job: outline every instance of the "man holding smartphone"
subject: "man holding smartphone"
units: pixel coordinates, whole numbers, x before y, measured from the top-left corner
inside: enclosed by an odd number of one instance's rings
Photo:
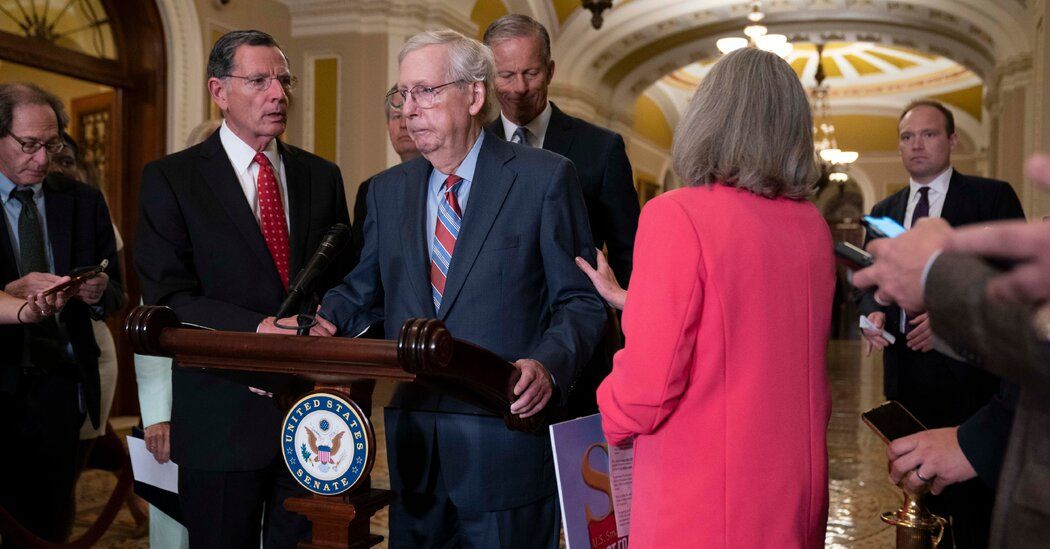
[[[32,84],[1,84],[0,89],[0,199],[5,227],[0,233],[0,282],[4,291],[19,298],[48,289],[78,267],[92,267],[108,259],[109,269],[81,283],[74,296],[58,316],[30,326],[17,325],[0,327],[0,418],[0,437],[8,451],[0,452],[0,505],[36,536],[58,543],[66,541],[72,521],[72,509],[79,433],[86,414],[97,429],[100,419],[99,351],[90,321],[121,309],[124,297],[117,268],[115,239],[108,210],[100,192],[85,184],[60,176],[47,178],[49,156],[64,148],[59,133],[68,121],[59,98]]]
[[[930,429],[889,447],[891,461],[910,454],[909,460],[919,464],[914,471],[924,481],[950,484],[940,496],[928,498],[931,511],[951,519],[957,548],[986,547],[995,485],[1011,423],[1017,387],[1002,385],[996,376],[933,350],[933,333],[926,311],[907,311],[878,303],[872,289],[858,296],[859,309],[876,328],[862,330],[869,348],[884,349],[884,391],[887,398],[899,401]],[[923,218],[941,218],[956,226],[1024,216],[1015,191],[1005,182],[964,175],[953,169],[950,156],[958,143],[952,112],[936,101],[923,100],[911,103],[903,113],[898,124],[899,152],[910,177],[909,186],[875,205],[871,216],[892,218],[906,228]],[[892,345],[880,334],[883,328],[896,338]]]

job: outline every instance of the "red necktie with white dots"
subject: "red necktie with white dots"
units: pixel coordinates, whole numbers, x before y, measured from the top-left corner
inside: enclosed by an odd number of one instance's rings
[[[257,179],[257,194],[261,229],[267,246],[273,259],[284,287],[287,291],[289,283],[289,259],[290,253],[288,231],[283,205],[277,181],[272,165],[266,155],[260,152],[255,155],[254,160],[259,167]]]

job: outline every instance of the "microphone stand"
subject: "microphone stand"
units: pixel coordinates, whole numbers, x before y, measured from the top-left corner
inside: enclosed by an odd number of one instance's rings
[[[312,293],[304,300],[300,300],[292,309],[296,314],[290,314],[286,316],[275,319],[274,325],[280,328],[290,330],[295,330],[297,336],[309,335],[309,329],[316,325],[316,318],[312,311],[315,311],[320,301],[319,297],[316,293]],[[295,318],[295,325],[283,324],[280,322],[282,318]]]
[[[308,335],[310,330],[316,323],[316,316],[310,312],[316,310],[320,300],[316,293],[312,295],[304,303],[300,313],[296,317],[298,325],[297,335],[301,336]]]

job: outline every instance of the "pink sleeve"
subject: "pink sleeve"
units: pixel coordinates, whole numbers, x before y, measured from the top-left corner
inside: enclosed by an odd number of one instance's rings
[[[687,385],[692,367],[703,299],[704,270],[699,239],[694,226],[681,205],[669,197],[652,200],[642,212],[634,250],[634,267],[623,315],[626,346],[614,357],[614,368],[598,389],[598,401],[607,440],[614,445],[637,434],[648,434],[658,428],[675,409]]]

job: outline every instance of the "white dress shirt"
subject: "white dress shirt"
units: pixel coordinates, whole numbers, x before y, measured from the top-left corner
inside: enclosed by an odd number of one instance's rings
[[[546,131],[549,124],[552,112],[552,107],[549,101],[543,111],[532,120],[524,125],[528,142],[527,144],[535,148],[542,148],[544,143]],[[508,120],[501,111],[500,118],[503,125],[505,138],[509,141],[519,126]]]
[[[233,167],[248,203],[257,221],[261,221],[257,192],[257,179],[260,167],[254,161],[256,151],[242,140],[228,128],[224,120],[219,131],[222,145]],[[270,161],[276,175],[287,225],[290,227],[290,222],[285,168],[277,149],[276,139],[270,141],[263,153]]]
[[[930,188],[927,194],[929,205],[929,218],[940,218],[950,180],[954,169],[950,166],[925,185],[915,182],[913,178],[909,180],[910,193],[904,220],[904,227],[911,228],[913,212],[921,196],[918,190],[924,187]],[[908,315],[902,310],[899,329],[902,334],[906,332],[906,327],[908,320]],[[924,270],[923,279],[925,281],[926,270]]]
[[[953,169],[950,165],[946,170],[939,174],[931,181],[924,185],[916,182],[912,179],[909,180],[910,193],[905,215],[904,220],[904,226],[909,229],[912,224],[912,218],[914,210],[920,198],[919,188],[928,187],[929,214],[928,217],[935,218],[941,217],[945,198],[948,190],[950,180],[953,173]]]

